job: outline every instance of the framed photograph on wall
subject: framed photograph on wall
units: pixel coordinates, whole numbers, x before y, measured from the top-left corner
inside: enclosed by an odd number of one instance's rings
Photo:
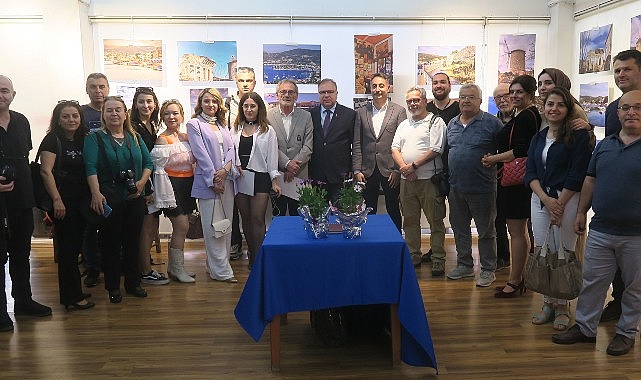
[[[536,34],[505,34],[499,36],[498,78],[498,83],[511,83],[514,78],[521,75],[529,75],[534,76]]]
[[[603,26],[586,31],[580,32],[579,74],[588,73],[594,73],[602,71],[609,71],[611,67],[612,31],[612,24]]]
[[[266,84],[277,84],[280,80],[288,78],[292,79],[300,84],[317,84],[321,79],[321,45],[275,44],[263,44],[263,82]]]
[[[134,40],[112,39],[103,39],[103,60],[104,72],[110,81],[144,84],[157,86],[162,85],[163,77],[163,49],[161,40]]]

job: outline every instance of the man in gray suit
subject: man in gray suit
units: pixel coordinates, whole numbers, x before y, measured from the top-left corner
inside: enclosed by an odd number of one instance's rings
[[[373,208],[372,213],[376,214],[379,194],[379,187],[382,187],[385,198],[387,212],[400,232],[401,228],[401,215],[399,207],[400,177],[399,169],[393,159],[391,152],[391,145],[398,125],[407,118],[405,109],[401,106],[388,100],[389,84],[387,76],[381,73],[377,73],[372,76],[371,85],[372,102],[357,110],[355,123],[353,153],[352,165],[355,179],[360,182],[366,182],[364,197],[367,206]]]
[[[278,106],[269,110],[267,114],[268,121],[275,131],[277,136],[279,152],[278,163],[279,171],[284,172],[284,182],[292,182],[295,178],[308,179],[308,162],[312,154],[313,138],[313,125],[310,113],[294,106],[298,96],[298,86],[292,79],[282,79],[277,86]],[[274,200],[281,215],[297,215],[298,201],[283,195]]]

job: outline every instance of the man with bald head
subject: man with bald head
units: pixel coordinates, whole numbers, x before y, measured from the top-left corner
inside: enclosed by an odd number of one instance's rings
[[[594,213],[590,223],[583,266],[583,287],[579,296],[576,311],[576,324],[565,333],[554,335],[552,339],[556,344],[595,343],[598,324],[607,290],[619,266],[625,288],[621,300],[621,313],[616,326],[616,334],[606,349],[609,355],[624,355],[633,347],[641,316],[641,253],[641,194],[638,190],[641,186],[641,166],[638,161],[641,156],[641,91],[633,90],[626,93],[618,100],[617,115],[622,130],[601,141],[592,156],[582,188],[575,225],[576,234],[585,234],[588,209],[592,208]]]
[[[52,309],[33,300],[31,290],[29,257],[31,246],[31,236],[34,228],[32,212],[34,201],[28,158],[32,145],[29,121],[25,116],[9,109],[16,94],[12,81],[7,77],[0,74],[0,265],[0,283],[4,289],[0,299],[0,331],[13,331],[13,323],[7,312],[7,303],[5,289],[5,265],[9,260],[9,271],[12,282],[12,295],[15,301],[14,308],[14,316],[44,316],[51,315]]]

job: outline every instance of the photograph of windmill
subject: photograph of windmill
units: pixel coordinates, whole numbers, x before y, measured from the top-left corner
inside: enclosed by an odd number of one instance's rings
[[[505,34],[499,36],[498,82],[499,83],[505,83],[509,84],[516,77],[520,75],[529,75],[534,76],[535,48],[536,38],[536,34]]]

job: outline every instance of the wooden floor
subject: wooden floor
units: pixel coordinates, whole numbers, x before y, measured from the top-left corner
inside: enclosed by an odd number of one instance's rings
[[[600,326],[596,347],[587,343],[561,347],[550,342],[552,325],[535,326],[530,323],[531,315],[540,307],[541,296],[531,293],[516,299],[501,300],[493,298],[493,288],[475,288],[473,280],[431,279],[429,264],[417,270],[439,366],[438,376],[433,369],[412,367],[404,364],[396,368],[391,368],[389,341],[384,337],[373,338],[369,341],[357,341],[340,348],[326,348],[311,331],[308,313],[292,313],[282,331],[282,371],[272,373],[269,368],[269,328],[257,344],[236,323],[233,311],[249,272],[246,260],[232,263],[239,284],[220,283],[208,279],[204,269],[204,254],[200,245],[192,243],[186,254],[187,268],[197,273],[197,284],[172,283],[164,286],[146,286],[150,297],[141,299],[126,296],[120,305],[110,304],[102,281],[90,291],[97,306],[91,310],[66,312],[58,302],[57,276],[50,241],[34,244],[31,263],[34,298],[53,307],[53,316],[44,318],[18,318],[14,333],[0,333],[0,379],[107,379],[111,378],[188,379],[567,379],[641,379],[641,347],[622,357],[607,356],[604,350],[614,333],[614,321]],[[455,255],[452,239],[447,238],[447,271],[455,265]],[[497,285],[506,281],[508,274],[505,270],[497,273]],[[153,253],[154,261],[166,261],[166,243],[162,254]],[[9,298],[12,319],[13,301]],[[158,270],[165,271],[164,266],[156,266]]]

